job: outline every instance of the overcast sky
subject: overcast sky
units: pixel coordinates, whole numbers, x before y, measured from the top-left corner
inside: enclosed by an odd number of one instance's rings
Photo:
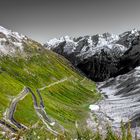
[[[49,39],[56,37],[59,37],[67,35],[75,37],[85,35],[93,35],[98,33],[109,32],[118,34],[124,31],[130,30],[134,28],[140,29],[140,0],[0,0],[0,25],[12,30],[19,32],[28,36],[31,38],[36,40],[40,42],[45,42]]]

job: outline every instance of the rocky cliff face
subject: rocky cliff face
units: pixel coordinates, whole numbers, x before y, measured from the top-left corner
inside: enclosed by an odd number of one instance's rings
[[[47,42],[44,46],[64,56],[68,59],[77,67],[83,72],[90,78],[95,81],[102,81],[107,79],[111,77],[115,77],[121,74],[123,74],[131,70],[137,66],[140,65],[140,35],[139,31],[138,31],[134,29],[134,30],[126,32],[118,36],[113,34],[105,33],[101,35],[87,36],[76,38],[71,38],[67,36],[59,39],[53,39]]]

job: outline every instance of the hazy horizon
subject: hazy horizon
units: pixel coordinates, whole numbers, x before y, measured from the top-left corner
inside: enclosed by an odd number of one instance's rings
[[[29,0],[31,1],[23,0],[13,0],[11,1],[7,0],[3,0],[0,5],[0,18],[1,20],[0,25],[4,27],[23,34],[28,36],[33,39],[42,43],[44,43],[48,40],[52,38],[58,38],[62,36],[68,35],[74,37],[88,35],[93,35],[99,33],[109,32],[111,33],[118,34],[131,29],[135,28],[140,29],[140,21],[139,17],[140,13],[140,0],[135,0],[131,1],[131,0],[91,0],[58,0],[60,1],[52,0]]]

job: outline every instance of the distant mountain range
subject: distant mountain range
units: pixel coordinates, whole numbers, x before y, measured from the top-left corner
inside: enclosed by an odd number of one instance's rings
[[[97,34],[98,35],[80,37],[78,38],[72,38],[67,36],[59,39],[53,39],[47,42],[44,46],[64,56],[72,62],[73,65],[77,67],[83,72],[90,78],[95,81],[102,81],[111,77],[114,77],[118,75],[123,74],[131,70],[140,64],[140,32],[135,29],[131,30],[133,31],[130,31],[123,33],[119,35],[109,34],[111,33],[105,33],[101,35]]]

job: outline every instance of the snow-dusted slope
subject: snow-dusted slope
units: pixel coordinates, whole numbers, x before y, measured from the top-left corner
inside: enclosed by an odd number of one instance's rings
[[[135,29],[131,30],[133,31],[130,31],[123,33],[119,35],[110,34],[110,33],[99,34],[92,36],[86,36],[77,38],[73,38],[68,36],[62,37],[59,39],[54,38],[54,39],[49,40],[44,46],[55,51],[56,49],[58,52],[58,48],[60,49],[64,48],[63,49],[62,55],[64,53],[68,54],[75,53],[79,56],[82,56],[83,60],[84,59],[97,53],[101,53],[101,50],[103,50],[106,52],[113,52],[115,48],[115,50],[116,54],[119,50],[119,52],[123,52],[127,50],[132,44],[132,42],[135,38],[139,36],[139,31]],[[127,41],[127,45],[125,44]]]
[[[140,35],[139,31],[135,29],[131,30],[133,31],[130,31],[123,33],[119,35],[110,34],[110,33],[99,34],[91,36],[86,36],[77,38],[73,38],[68,36],[62,37],[59,39],[55,38],[50,40],[43,45],[49,49],[53,49],[52,50],[60,46],[61,46],[62,43],[64,43],[63,46],[64,50],[63,51],[69,54],[74,52],[78,52],[79,56],[80,55],[86,54],[90,52],[92,55],[96,53],[98,51],[103,49],[104,51],[113,50],[115,45],[115,48],[117,48],[122,51],[126,51],[126,47],[130,47],[133,40]],[[126,46],[125,44],[127,41],[128,45]],[[72,49],[67,49],[70,48]]]
[[[108,51],[114,47],[114,43],[118,41],[119,40],[119,36],[113,34],[105,33],[101,35],[88,36],[76,38],[68,37],[69,36],[62,37],[59,39],[54,38],[54,39],[48,41],[45,45],[48,49],[56,50],[59,46],[62,50],[63,47],[63,52],[67,54],[77,53],[77,56],[81,56],[85,58],[86,57],[94,55],[97,51],[100,52],[103,48],[106,51]],[[119,45],[118,48],[124,49],[123,47]],[[62,48],[60,47],[61,45],[62,47]]]
[[[23,51],[23,42],[27,40],[27,37],[23,35],[16,32],[12,32],[11,30],[5,29],[5,28],[0,26],[0,54],[3,55],[7,55],[7,54],[11,55],[15,53],[16,51],[20,52]]]
[[[126,124],[130,121],[132,129],[132,132],[134,135],[137,130],[139,138],[140,136],[140,66],[137,67],[128,73],[123,75],[120,75],[114,78],[111,78],[103,82],[99,82],[97,85],[97,87],[104,96],[104,99],[95,104],[91,106],[96,106],[100,109],[96,110],[92,110],[92,112],[94,115],[96,114],[97,119],[99,123],[99,127],[104,131],[104,129],[107,124],[111,124],[114,130],[120,130],[121,122],[122,121]],[[94,129],[96,126],[93,121],[92,124]],[[87,122],[89,123],[92,121],[88,120]]]

